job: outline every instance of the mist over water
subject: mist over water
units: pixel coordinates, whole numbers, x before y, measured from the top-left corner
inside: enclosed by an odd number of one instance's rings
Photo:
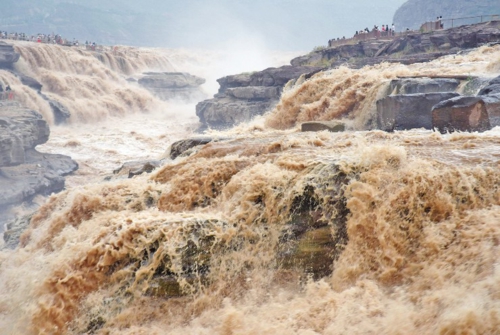
[[[83,108],[69,126],[53,127],[51,138],[42,150],[72,155],[80,164],[82,171],[68,178],[68,190],[50,197],[34,217],[17,250],[0,251],[0,333],[11,334],[340,334],[448,334],[471,333],[494,334],[500,327],[499,281],[500,201],[500,129],[479,133],[442,134],[420,130],[390,133],[354,131],[372,120],[374,102],[391,79],[401,75],[446,74],[499,75],[500,47],[484,47],[465,55],[443,58],[429,64],[408,66],[387,64],[356,70],[340,68],[289,86],[275,110],[261,118],[228,131],[211,133],[232,140],[208,144],[192,156],[169,162],[153,174],[105,182],[101,179],[124,160],[161,157],[170,143],[191,134],[197,123],[192,106],[161,102],[134,87],[125,96],[146,98],[146,106],[132,101],[129,109],[100,118],[100,113],[87,115]],[[307,216],[322,215],[327,235],[339,236],[337,222],[345,215],[346,244],[338,247],[338,254],[328,256],[330,271],[316,279],[303,267],[283,261],[289,250],[283,250],[283,233],[304,205],[310,197],[319,201]],[[69,100],[83,82],[109,85],[103,93],[130,85],[121,77],[148,69],[133,62],[126,69],[97,60],[94,65],[100,74],[79,73],[77,66],[58,72],[56,64],[32,72],[56,97]],[[140,64],[203,69],[210,61],[198,55],[184,58],[179,50],[146,51],[139,57],[162,60]],[[301,133],[296,130],[301,121],[334,118],[346,119],[354,130],[343,133]],[[180,290],[188,295],[168,298],[161,296],[164,275],[176,278]],[[52,72],[69,86],[67,92],[51,85]],[[349,214],[338,212],[337,195],[342,194]],[[119,107],[122,100],[109,92]],[[301,248],[314,254],[307,243]],[[96,97],[96,107],[104,103]]]

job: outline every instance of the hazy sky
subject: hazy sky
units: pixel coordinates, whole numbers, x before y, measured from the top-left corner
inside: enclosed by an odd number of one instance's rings
[[[168,18],[171,24],[171,39],[174,43],[190,45],[203,44],[222,44],[236,40],[240,41],[244,40],[259,41],[269,48],[288,49],[311,49],[316,46],[326,44],[329,39],[344,36],[348,37],[354,35],[354,31],[375,25],[391,24],[394,13],[405,0],[386,0],[379,2],[371,0],[355,0],[351,1],[329,0],[276,0],[272,1],[256,0],[250,1],[210,0],[208,1],[191,1],[184,4],[183,8]]]
[[[146,46],[220,48],[236,43],[251,43],[258,44],[267,49],[282,50],[308,50],[320,45],[325,45],[329,39],[344,36],[348,37],[353,35],[355,31],[375,25],[391,24],[395,12],[406,0],[384,0],[379,2],[371,0],[208,0],[8,0],[1,0],[3,7],[0,13],[0,29],[10,31],[21,31],[31,34],[42,32],[55,32],[68,37],[82,40],[89,39],[106,44],[126,44]]]

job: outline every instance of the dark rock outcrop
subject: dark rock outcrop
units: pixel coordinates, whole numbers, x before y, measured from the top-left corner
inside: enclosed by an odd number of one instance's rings
[[[63,105],[59,102],[54,100],[49,99],[48,101],[51,108],[53,112],[54,117],[54,121],[56,125],[66,123],[68,119],[69,119],[71,115],[68,109]]]
[[[4,247],[11,249],[15,249],[18,245],[20,240],[21,235],[28,227],[32,217],[34,213],[32,213],[25,216],[14,219],[6,224],[6,230],[3,235],[3,238],[5,243]]]
[[[45,100],[48,101],[49,105],[51,108],[53,113],[54,119],[54,123],[57,125],[66,123],[69,118],[70,118],[71,114],[67,108],[64,105],[57,101],[50,98],[44,94],[40,92],[38,92],[41,97]]]
[[[20,57],[20,54],[15,52],[13,46],[1,41],[0,42],[0,68],[12,68],[12,65],[18,61]]]
[[[460,80],[451,78],[406,78],[402,79],[392,80],[389,87],[389,92],[392,94],[408,94],[427,93],[450,92],[455,92],[461,82]]]
[[[460,96],[442,102],[433,107],[432,113],[433,125],[442,133],[450,131],[484,131],[500,125],[500,76],[489,81],[487,85],[479,91],[478,96]]]
[[[219,92],[215,95],[213,99],[203,101],[197,104],[196,108],[196,112],[202,124],[201,131],[207,128],[220,129],[229,128],[240,123],[249,121],[256,116],[261,115],[276,105],[278,101],[284,86],[289,80],[298,78],[302,75],[311,75],[321,70],[321,67],[296,66],[285,66],[277,68],[269,68],[260,72],[239,74],[218,79],[220,86]]]
[[[433,126],[443,133],[450,131],[484,131],[500,125],[500,94],[495,95],[479,96],[462,96],[448,100],[434,106],[432,115],[433,121]]]
[[[327,130],[331,132],[341,132],[345,131],[345,127],[346,128],[344,123],[340,121],[313,121],[309,122],[306,122],[302,123],[301,127],[301,131],[303,132],[312,131],[322,131]]]
[[[166,100],[177,99],[190,101],[191,100],[199,100],[205,98],[206,96],[200,88],[200,85],[205,84],[205,79],[183,72],[146,72],[138,81],[139,85],[145,88],[162,100]]]
[[[17,72],[15,72],[15,74],[20,80],[22,84],[27,86],[35,90],[40,93],[43,86],[39,81],[33,78]]]
[[[168,155],[171,159],[175,159],[180,156],[182,156],[191,149],[195,147],[204,145],[209,143],[213,141],[218,141],[222,139],[217,139],[209,137],[195,137],[197,138],[192,138],[180,140],[173,143],[170,147],[168,151]]]
[[[48,194],[62,190],[64,186],[64,176],[78,169],[78,164],[68,156],[41,153],[35,150],[36,145],[45,143],[48,139],[50,132],[48,125],[39,113],[22,107],[17,102],[1,102],[0,107],[0,209],[29,200],[37,194]]]
[[[144,173],[150,173],[157,168],[161,166],[161,161],[157,160],[147,160],[145,161],[133,161],[124,163],[120,168],[114,170],[112,174],[121,175],[127,175],[129,179],[136,175],[140,175]]]
[[[377,101],[377,124],[379,129],[387,131],[402,130],[406,130],[416,128],[433,129],[432,114],[432,110],[433,106],[442,101],[458,96],[458,93],[449,92],[445,93],[439,92],[437,93],[421,93],[413,94],[391,95]]]

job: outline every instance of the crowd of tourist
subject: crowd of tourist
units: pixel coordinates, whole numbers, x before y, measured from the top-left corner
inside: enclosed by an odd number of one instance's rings
[[[377,39],[376,38],[396,36],[396,28],[393,22],[391,26],[385,24],[381,25],[381,29],[378,25],[374,25],[372,29],[366,28],[356,31],[353,37],[346,39],[348,40],[355,40],[371,38]],[[438,16],[435,21],[428,22],[430,25],[429,30],[435,30],[444,29],[444,26],[442,22],[442,16]],[[329,46],[336,45],[344,43],[339,41],[346,40],[345,35],[341,38],[337,37],[339,38],[329,40]],[[405,31],[407,33],[411,31],[407,27]]]
[[[78,46],[81,44],[74,37],[72,41],[64,38],[58,34],[44,34],[28,35],[24,33],[9,33],[5,31],[0,31],[0,39],[6,39],[28,41],[42,43],[63,45],[64,46]],[[85,48],[88,50],[96,50],[97,46],[96,42],[85,41]]]
[[[394,36],[395,34],[395,26],[393,22],[390,28],[388,24],[386,25],[382,25],[381,29],[380,27],[376,25],[372,28],[371,32],[379,32],[381,37],[382,36]],[[365,34],[370,33],[370,29],[366,28],[355,32],[355,36],[361,34]]]

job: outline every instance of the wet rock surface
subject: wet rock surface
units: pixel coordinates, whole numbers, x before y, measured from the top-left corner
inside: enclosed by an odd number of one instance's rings
[[[196,109],[196,113],[202,124],[200,130],[204,130],[208,128],[217,129],[222,129],[229,128],[243,122],[248,122],[256,116],[261,115],[275,106],[278,102],[284,86],[289,80],[298,78],[303,75],[309,76],[321,70],[323,67],[295,66],[284,66],[277,68],[269,68],[259,72],[251,73],[246,73],[224,77],[217,80],[220,85],[220,89],[213,99],[206,100],[197,104]]]
[[[292,271],[305,278],[310,277],[319,279],[332,273],[334,262],[340,255],[348,241],[347,228],[347,218],[349,214],[344,193],[345,187],[351,180],[358,178],[357,172],[347,175],[335,164],[321,164],[306,173],[311,181],[295,194],[289,207],[285,208],[287,221],[283,226],[277,245],[275,256],[275,266],[286,271]],[[243,244],[237,239],[226,241],[211,234],[216,231],[219,233],[233,229],[228,223],[215,219],[190,221],[182,224],[184,234],[189,237],[175,251],[175,258],[168,256],[164,257],[148,285],[146,295],[168,298],[181,296],[191,293],[202,285],[210,284],[211,259],[219,252],[226,253],[239,252]],[[150,249],[144,251],[144,256],[154,253],[159,243],[152,241]],[[170,221],[167,225],[173,225]]]
[[[446,100],[434,106],[432,112],[433,126],[437,128],[442,133],[454,131],[485,131],[500,125],[500,76],[489,81],[487,85],[479,91],[478,96],[460,96]]]
[[[17,62],[20,58],[20,54],[15,52],[13,46],[2,41],[0,41],[0,68],[11,68],[13,64]]]
[[[404,78],[402,79],[392,80],[390,84],[389,91],[392,94],[409,94],[426,93],[449,92],[455,92],[460,84],[461,82],[460,80],[451,78]]]
[[[166,100],[178,99],[183,100],[199,100],[205,98],[205,95],[199,86],[205,83],[205,79],[183,72],[147,72],[138,80],[138,84],[145,88],[161,99]]]
[[[331,132],[341,132],[345,131],[346,127],[344,123],[340,121],[314,121],[312,122],[306,122],[302,123],[301,127],[301,131],[303,132],[310,131],[320,131],[327,130]]]
[[[171,159],[175,159],[180,156],[184,156],[188,154],[193,148],[207,144],[211,142],[216,141],[225,140],[226,138],[199,137],[198,137],[193,138],[185,139],[174,142],[170,147],[168,151],[168,155]]]
[[[133,161],[124,163],[120,168],[114,170],[112,174],[119,175],[127,175],[129,179],[135,176],[140,175],[144,173],[150,173],[154,170],[162,165],[162,162],[159,160],[146,160],[144,161]]]
[[[437,105],[433,109],[433,124],[439,131],[443,133],[455,131],[485,131],[500,125],[500,94],[492,95],[472,97],[468,96],[462,96],[445,101]]]
[[[6,230],[3,235],[4,243],[5,241],[4,247],[11,249],[15,249],[18,245],[20,240],[21,235],[28,227],[30,223],[32,217],[34,213],[15,219],[11,221],[6,224]]]
[[[421,93],[413,94],[391,95],[377,101],[377,112],[378,118],[377,120],[378,128],[386,131],[403,130],[418,128],[433,129],[432,114],[432,110],[433,106],[442,101],[450,99],[459,96],[459,93],[448,92],[446,93]]]

